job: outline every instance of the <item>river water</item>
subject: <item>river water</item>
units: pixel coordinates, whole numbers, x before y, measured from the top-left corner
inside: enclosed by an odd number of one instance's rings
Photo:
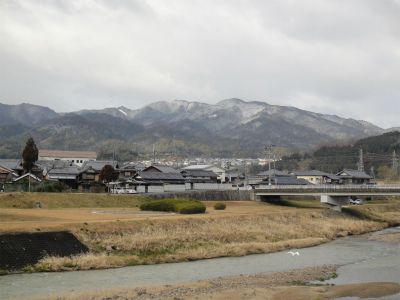
[[[116,269],[51,273],[19,274],[0,276],[0,299],[39,297],[57,293],[75,292],[115,288],[137,287],[146,285],[173,284],[222,277],[282,271],[332,264],[341,266],[338,270],[338,277],[327,282],[337,284],[369,282],[400,282],[400,244],[379,241],[368,239],[373,235],[389,233],[400,233],[400,227],[396,227],[366,235],[341,238],[331,242],[311,248],[299,249],[300,256],[292,256],[285,251],[268,254],[251,255],[242,257],[220,258],[199,261],[156,265],[136,266]],[[400,299],[400,295],[379,299]]]

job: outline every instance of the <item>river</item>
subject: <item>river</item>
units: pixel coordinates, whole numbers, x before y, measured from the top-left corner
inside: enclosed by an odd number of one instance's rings
[[[148,285],[171,284],[245,274],[252,274],[292,270],[301,268],[333,264],[342,266],[338,269],[338,277],[327,282],[337,284],[369,282],[395,282],[400,283],[400,244],[374,240],[369,237],[389,233],[400,233],[400,227],[364,235],[341,238],[325,244],[309,248],[299,249],[300,256],[292,256],[285,251],[268,254],[251,255],[242,257],[220,258],[189,262],[127,267],[116,269],[68,272],[19,274],[0,276],[0,299],[39,297],[57,293],[75,292],[115,288],[137,287]],[[379,299],[400,299],[399,295]]]

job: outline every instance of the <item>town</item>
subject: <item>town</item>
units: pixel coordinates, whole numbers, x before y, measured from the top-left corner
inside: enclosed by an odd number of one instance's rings
[[[97,160],[97,153],[92,151],[68,151],[39,149],[38,158],[34,163],[29,171],[24,169],[22,159],[0,159],[0,182],[2,186],[2,191],[28,191],[41,191],[46,186],[57,186],[59,191],[82,192],[107,192],[119,194],[130,193],[150,193],[179,192],[195,190],[248,190],[272,185],[287,186],[320,185],[367,185],[376,184],[375,179],[362,170],[355,170],[345,169],[335,175],[316,170],[306,170],[302,171],[292,170],[281,171],[273,168],[256,174],[246,174],[246,167],[256,162],[271,167],[276,161],[271,159],[223,160],[216,164],[202,164],[187,160],[182,162],[180,168],[174,168],[171,163],[162,164],[149,161],[137,162],[120,162],[113,160]]]

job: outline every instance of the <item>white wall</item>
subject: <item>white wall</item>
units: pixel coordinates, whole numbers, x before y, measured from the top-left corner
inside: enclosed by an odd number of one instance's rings
[[[167,192],[184,191],[186,190],[186,188],[185,184],[164,184],[164,191]],[[190,185],[189,188],[190,190]]]
[[[164,191],[164,186],[162,185],[156,185],[152,186],[148,186],[148,192],[151,193],[163,193]]]
[[[82,166],[84,162],[89,161],[95,161],[95,159],[91,159],[78,157],[72,158],[63,158],[45,157],[39,157],[39,160],[50,161],[66,161],[73,162],[75,165]]]
[[[145,193],[145,186],[143,185],[139,185],[141,186],[137,186],[137,192],[140,193]]]
[[[209,183],[194,183],[194,190],[232,190],[236,189],[232,187],[232,184],[227,184]]]

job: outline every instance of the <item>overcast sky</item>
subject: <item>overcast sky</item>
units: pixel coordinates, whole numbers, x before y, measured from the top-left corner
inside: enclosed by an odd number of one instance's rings
[[[211,103],[227,98],[237,97],[246,100],[265,101],[272,104],[289,105],[309,110],[368,120],[384,127],[400,126],[400,0],[197,0],[112,0],[18,1],[0,0],[0,102],[10,104],[25,102],[48,106],[58,111],[64,111],[125,105],[130,108],[137,108],[155,101],[181,99]]]

